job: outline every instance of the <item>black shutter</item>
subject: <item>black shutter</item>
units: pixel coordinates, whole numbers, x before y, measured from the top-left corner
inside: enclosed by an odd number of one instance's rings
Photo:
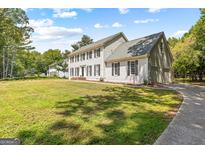
[[[118,62],[118,76],[120,76],[120,62]]]
[[[95,75],[95,64],[94,66],[94,77]]]
[[[114,63],[112,63],[112,76],[114,76]]]
[[[98,65],[99,69],[99,75],[100,77],[101,70],[100,69],[100,65]]]
[[[138,75],[138,60],[136,60],[135,63],[135,75]]]
[[[130,76],[130,61],[128,61],[127,66],[127,75]]]

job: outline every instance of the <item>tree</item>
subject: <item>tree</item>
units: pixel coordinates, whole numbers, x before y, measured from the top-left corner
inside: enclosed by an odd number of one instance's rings
[[[58,62],[56,66],[56,70],[57,70],[59,74],[59,70],[60,71],[64,73],[64,79],[65,77],[65,73],[68,72],[68,65],[65,60]]]
[[[175,73],[180,76],[186,77],[188,76],[192,78],[192,80],[202,80],[205,73],[205,9],[200,9],[201,13],[201,17],[200,18],[196,23],[196,24],[192,26],[188,33],[184,34],[181,39],[177,40],[172,38],[168,40],[174,57],[174,61],[173,66]]]
[[[83,35],[81,39],[81,40],[76,43],[72,44],[71,47],[73,48],[72,51],[75,51],[82,47],[90,44],[93,43],[93,39],[92,39],[87,35]]]
[[[87,35],[83,35],[81,39],[81,41],[79,41],[80,48],[81,47],[91,44],[92,42],[93,44],[93,39],[92,39]]]
[[[179,74],[186,78],[188,74],[192,79],[193,80],[197,80],[197,76],[196,76],[199,65],[199,62],[200,52],[195,50],[192,48],[188,46],[186,47],[185,47],[183,51],[181,51],[180,55],[179,53],[173,64],[173,68],[174,68],[176,74]]]
[[[5,78],[6,77],[11,77],[13,76],[13,72],[14,66],[16,62],[16,55],[19,50],[26,49],[28,50],[33,48],[32,47],[28,45],[31,43],[30,38],[31,33],[34,32],[32,28],[28,26],[28,21],[29,21],[24,10],[20,9],[10,9],[6,8],[4,9],[0,9],[0,54],[2,55],[0,60],[1,64],[0,66],[1,72],[2,72],[1,77]]]
[[[72,49],[73,47],[72,51],[75,51],[79,49],[80,47],[79,43],[77,42],[78,43],[71,44]]]
[[[177,43],[178,43],[180,39],[178,39],[174,37],[170,37],[169,39],[168,37],[168,42],[171,49],[173,49]]]
[[[48,50],[42,54],[42,58],[44,63],[44,73],[47,73],[48,68],[49,70],[49,65],[50,65],[55,62],[59,62],[59,61],[63,60],[63,56],[60,50],[56,49],[50,49]]]
[[[194,49],[200,51],[200,62],[199,60],[200,65],[198,69],[199,79],[202,80],[205,73],[205,9],[200,9],[201,13],[201,17],[200,18],[197,22],[192,29],[194,40],[195,40]]]

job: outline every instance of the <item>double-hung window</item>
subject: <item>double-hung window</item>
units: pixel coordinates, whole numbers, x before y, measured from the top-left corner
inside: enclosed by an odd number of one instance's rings
[[[94,51],[94,56],[95,58],[100,57],[100,48],[96,49]]]
[[[87,66],[87,76],[92,76],[92,66],[90,65],[91,66]]]
[[[74,56],[70,57],[70,63],[73,63],[74,61]]]
[[[79,67],[76,67],[75,70],[75,76],[79,76]]]
[[[85,53],[81,54],[81,61],[84,61],[85,59]]]
[[[127,74],[128,76],[133,75],[138,75],[138,61],[137,60],[135,61],[128,61],[127,66]]]
[[[118,63],[112,63],[112,76],[120,76],[120,62],[116,62]]]
[[[76,55],[75,58],[75,62],[78,62],[79,60],[79,55]]]
[[[100,76],[100,64],[96,64],[98,65],[94,65],[94,76]]]
[[[70,68],[70,76],[74,76],[74,68]]]
[[[92,59],[92,51],[88,51],[90,52],[87,52],[87,59]]]

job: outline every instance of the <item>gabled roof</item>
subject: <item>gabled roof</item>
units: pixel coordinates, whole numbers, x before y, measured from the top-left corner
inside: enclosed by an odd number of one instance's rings
[[[121,34],[122,38],[123,36],[125,40],[128,41],[127,37],[125,36],[123,32],[118,32],[120,33],[117,33],[113,35],[107,37],[99,40],[91,44],[84,46],[77,50],[73,52],[68,56],[70,56],[79,52],[89,50],[91,49],[92,51],[93,48],[103,46],[111,41],[116,38],[120,36]]]
[[[157,42],[160,37],[165,34],[163,32],[159,32],[151,35],[140,38],[126,42],[123,43],[119,45],[105,61],[110,61],[112,60],[126,58],[136,56],[141,56],[146,54],[149,53]]]

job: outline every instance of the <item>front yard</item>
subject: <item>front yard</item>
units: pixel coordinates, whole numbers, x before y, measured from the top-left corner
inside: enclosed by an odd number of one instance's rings
[[[53,79],[51,80],[37,80],[15,81],[4,81],[0,82],[0,138],[12,138],[16,137],[20,139],[23,144],[153,144],[170,122],[178,108],[181,101],[181,96],[174,91],[166,90],[159,90],[147,88],[142,88],[134,89],[123,86],[107,84],[68,81],[68,80]]]

